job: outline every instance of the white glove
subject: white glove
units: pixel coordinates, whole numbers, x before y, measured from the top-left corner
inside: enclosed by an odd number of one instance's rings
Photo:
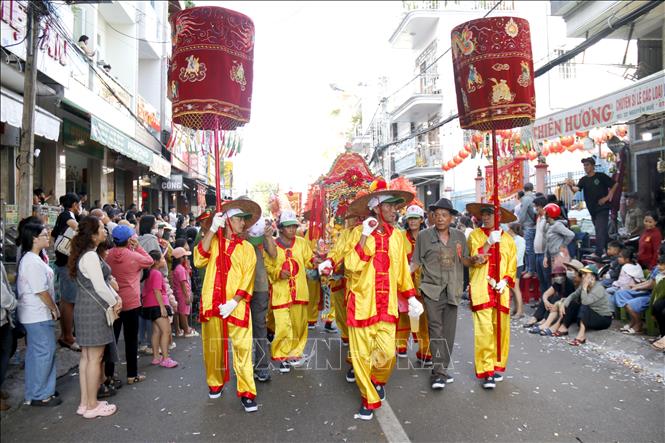
[[[506,287],[508,283],[509,282],[505,279],[503,279],[497,283],[494,288],[497,292],[502,293],[503,291]]]
[[[502,233],[500,230],[496,230],[491,232],[489,236],[487,241],[489,245],[492,245],[500,242]]]
[[[318,265],[318,270],[320,275],[325,276],[326,276],[331,274],[333,269],[332,267],[332,263],[330,259],[328,259]]]
[[[415,318],[419,317],[424,311],[423,305],[414,297],[410,297],[408,300],[408,304],[409,308],[408,313],[409,316]]]
[[[221,304],[218,306],[220,313],[224,319],[228,317],[235,309],[238,305],[238,303],[235,299],[231,298],[227,303]]]
[[[217,232],[220,228],[224,228],[225,226],[226,219],[227,217],[225,213],[216,213],[213,218],[212,225],[211,223],[211,228],[212,232]]]
[[[371,235],[374,230],[378,227],[378,222],[376,219],[372,217],[368,217],[363,223],[362,235],[367,236]]]

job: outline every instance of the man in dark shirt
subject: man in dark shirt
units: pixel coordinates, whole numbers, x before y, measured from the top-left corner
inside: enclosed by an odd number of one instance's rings
[[[77,287],[75,281],[69,277],[67,268],[68,256],[56,251],[55,271],[58,281],[58,290],[60,302],[61,321],[61,336],[58,341],[61,346],[77,351],[81,350],[76,342],[73,333],[73,314],[77,293]],[[67,193],[61,198],[61,202],[64,209],[57,219],[51,234],[54,240],[66,232],[68,228],[77,229],[80,210],[80,200],[77,194],[73,193]]]
[[[584,166],[585,176],[581,178],[575,187],[573,179],[568,179],[566,183],[573,192],[583,191],[585,202],[595,228],[596,236],[595,249],[595,253],[599,258],[603,255],[608,239],[608,231],[610,202],[619,183],[614,183],[610,177],[603,173],[595,172],[595,160],[592,156],[581,160]]]

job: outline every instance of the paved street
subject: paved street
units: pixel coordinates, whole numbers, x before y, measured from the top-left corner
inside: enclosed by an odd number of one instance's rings
[[[354,420],[353,415],[359,405],[356,386],[345,382],[342,370],[299,369],[285,375],[274,372],[271,383],[258,385],[259,413],[244,414],[233,389],[226,389],[221,399],[208,400],[201,361],[200,339],[179,339],[174,355],[181,365],[173,370],[149,367],[149,358],[142,356],[138,367],[148,375],[148,381],[135,386],[124,386],[112,400],[120,409],[113,417],[87,421],[74,414],[78,401],[78,378],[74,372],[58,380],[58,388],[65,402],[59,407],[42,409],[23,406],[17,411],[4,416],[2,422],[2,441],[318,441],[458,441],[559,441],[563,442],[614,441],[662,442],[665,438],[663,427],[664,399],[662,379],[656,375],[663,372],[662,354],[649,354],[639,369],[628,365],[620,352],[600,352],[593,344],[581,349],[570,348],[564,340],[531,336],[522,329],[513,330],[509,370],[494,392],[483,391],[472,373],[472,334],[470,313],[466,307],[460,310],[457,340],[453,356],[455,381],[442,392],[433,393],[428,387],[428,369],[397,369],[387,387],[388,405],[369,422]],[[340,345],[330,335],[316,330],[318,357],[310,366],[320,365],[326,357],[333,367],[339,365]],[[620,335],[613,331],[604,335],[590,335],[590,341],[600,346]]]

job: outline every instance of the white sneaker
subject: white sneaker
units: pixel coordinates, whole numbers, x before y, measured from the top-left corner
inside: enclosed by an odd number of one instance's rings
[[[185,334],[184,337],[189,338],[193,337],[197,337],[200,335],[195,329],[191,329],[189,333]]]
[[[169,346],[169,350],[175,349],[176,347],[176,342],[174,341],[173,340]]]

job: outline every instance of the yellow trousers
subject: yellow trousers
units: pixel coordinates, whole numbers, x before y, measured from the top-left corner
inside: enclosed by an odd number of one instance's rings
[[[476,374],[478,378],[484,378],[489,376],[493,376],[495,371],[501,372],[505,371],[507,361],[509,352],[510,338],[510,318],[508,309],[501,309],[506,312],[500,312],[494,308],[490,308],[473,312],[474,333],[475,367]]]
[[[244,328],[228,323],[229,347],[229,352],[232,352],[233,368],[235,372],[237,381],[237,393],[238,397],[256,398],[256,389],[253,376],[252,351],[252,327],[251,318],[248,327]],[[213,317],[201,323],[202,331],[203,354],[207,385],[214,388],[224,386],[224,371],[226,364],[223,349],[222,326],[222,319]]]
[[[368,326],[359,328],[349,327],[350,350],[352,363],[354,369],[356,381],[362,398],[363,405],[369,409],[376,409],[381,406],[381,402],[373,384],[382,385],[386,384],[395,366],[395,323],[379,322]]]
[[[427,316],[424,312],[419,319],[419,331],[413,334],[414,342],[419,345],[418,351],[416,353],[416,358],[423,360],[431,360],[432,356],[430,349],[430,340],[427,320]],[[408,313],[400,313],[396,333],[396,348],[398,353],[407,353],[408,338],[411,331]]]
[[[309,296],[309,301],[307,315],[307,321],[309,325],[318,323],[319,311],[319,306],[321,295],[321,283],[319,279],[309,279],[308,277],[307,281]]]
[[[283,361],[289,359],[298,358],[302,357],[306,344],[308,335],[307,324],[307,305],[299,304],[294,304],[287,308],[274,309],[273,312],[275,323],[275,335],[271,345],[272,360]]]
[[[331,303],[332,307],[330,311],[334,311],[334,316],[336,323],[341,335],[342,341],[348,344],[349,338],[347,323],[347,312],[345,296],[345,289],[342,285],[342,288],[331,293]]]

